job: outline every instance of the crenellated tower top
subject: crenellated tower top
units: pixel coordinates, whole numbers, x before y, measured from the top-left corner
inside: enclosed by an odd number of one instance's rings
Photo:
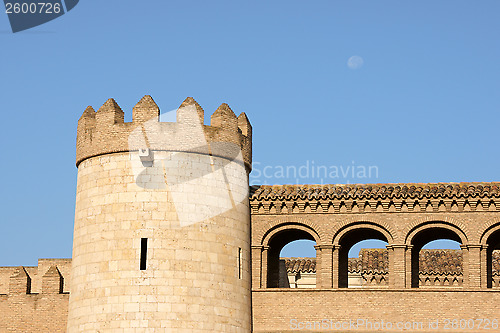
[[[191,97],[186,98],[177,111],[177,119],[175,123],[159,121],[160,110],[151,96],[146,95],[133,107],[133,122],[124,122],[124,113],[114,99],[109,99],[95,112],[91,106],[87,107],[78,122],[76,158],[76,165],[91,157],[112,153],[136,151],[147,149],[151,151],[176,151],[200,153],[205,153],[234,160],[241,160],[249,171],[251,170],[252,150],[252,127],[246,115],[242,113],[237,117],[229,106],[225,102],[211,115],[211,125],[204,125],[204,111],[198,103]]]

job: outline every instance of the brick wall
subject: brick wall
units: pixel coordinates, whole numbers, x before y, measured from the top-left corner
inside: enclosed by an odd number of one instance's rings
[[[0,295],[0,311],[2,314],[0,322],[0,332],[28,332],[47,333],[66,332],[66,325],[67,319],[69,294],[20,294],[16,295]]]
[[[307,331],[308,326],[325,319],[334,321],[325,323],[330,325],[347,320],[370,320],[373,327],[362,326],[332,327],[311,326],[309,331],[340,331],[344,332],[401,331],[395,324],[402,323],[403,330],[415,332],[487,332],[498,332],[500,293],[498,289],[494,266],[499,267],[498,260],[492,258],[493,251],[500,248],[500,183],[457,183],[451,184],[387,184],[365,185],[281,185],[253,187],[250,199],[252,226],[252,282],[253,324],[254,332],[280,332]],[[347,288],[348,270],[348,251],[355,243],[367,239],[378,239],[387,242],[388,264],[388,284],[386,288]],[[288,289],[276,288],[276,269],[280,251],[286,244],[299,239],[313,240],[316,244],[316,289]],[[419,277],[427,270],[418,263],[422,247],[430,241],[447,238],[459,243],[462,266],[460,274],[464,281],[451,286],[419,283]],[[460,320],[481,319],[496,320],[494,326],[478,328],[479,321],[462,322],[462,326],[468,323],[469,327],[460,331]],[[406,321],[422,323],[423,327],[403,327]],[[393,327],[380,327],[382,321],[391,322]],[[428,326],[436,320],[440,320],[437,328]],[[449,320],[449,329],[443,325]],[[432,278],[437,273],[431,270]],[[453,260],[444,264],[454,264]]]
[[[66,326],[68,310],[69,293],[64,290],[68,287],[64,282],[69,275],[71,259],[40,259],[38,267],[0,267],[0,332],[32,332],[49,333],[66,332]]]
[[[294,332],[299,331],[299,324],[304,323],[301,332],[307,331],[307,323],[319,322],[325,319],[330,327],[317,327],[308,331],[322,332],[326,331],[351,332],[362,332],[377,331],[382,322],[386,323],[382,331],[402,331],[396,325],[415,325],[413,329],[405,330],[412,332],[500,332],[499,328],[484,329],[484,321],[481,329],[477,329],[480,320],[474,322],[476,329],[469,323],[471,329],[452,330],[453,320],[488,319],[500,321],[500,314],[497,307],[500,302],[500,293],[491,290],[459,292],[440,290],[321,290],[280,289],[263,289],[252,291],[254,332],[259,333],[282,332]],[[337,325],[350,320],[357,324],[357,319],[365,321],[358,326],[349,324],[343,327]],[[429,329],[429,322],[434,323],[439,320],[438,329]],[[450,320],[450,329],[445,329],[445,320]],[[416,326],[413,322],[422,323],[421,327]],[[387,327],[388,323],[392,324],[392,328]],[[371,330],[368,321],[372,323]]]

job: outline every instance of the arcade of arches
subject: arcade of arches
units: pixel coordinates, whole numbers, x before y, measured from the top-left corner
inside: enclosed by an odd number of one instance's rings
[[[396,289],[416,288],[426,285],[422,279],[422,256],[430,254],[421,249],[429,242],[444,239],[458,242],[461,248],[455,256],[457,260],[440,268],[440,274],[450,273],[451,277],[444,277],[446,286],[468,289],[494,288],[499,286],[500,277],[494,258],[498,257],[494,251],[500,249],[500,199],[497,184],[398,184],[386,185],[266,186],[254,187],[250,200],[252,212],[252,254],[253,288],[280,288],[280,251],[287,244],[298,239],[307,239],[316,242],[315,276],[316,288],[325,289],[344,288],[348,286],[348,251],[357,242],[368,239],[377,239],[387,243],[388,268],[383,281],[387,282],[386,287]]]

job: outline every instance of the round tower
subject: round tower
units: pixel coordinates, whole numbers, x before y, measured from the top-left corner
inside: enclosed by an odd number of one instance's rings
[[[124,113],[114,100],[110,99],[96,112],[89,106],[78,121],[76,163],[78,170],[72,268],[68,322],[68,332],[251,332],[250,255],[250,217],[248,201],[248,176],[251,166],[251,126],[244,112],[237,118],[227,104],[222,104],[211,117],[211,125],[203,125],[204,111],[192,98],[185,99],[177,111],[177,123],[159,122],[159,108],[150,96],[145,96],[133,109],[133,122],[124,122]]]

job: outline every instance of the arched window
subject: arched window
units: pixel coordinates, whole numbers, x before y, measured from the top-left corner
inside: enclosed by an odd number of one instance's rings
[[[363,273],[367,279],[366,284],[378,285],[377,281],[372,279],[373,277],[369,271],[369,267],[375,267],[384,266],[384,254],[377,251],[376,255],[367,253],[365,267],[363,267],[363,263],[361,263],[361,267],[357,269],[360,273],[358,278],[351,273],[351,284],[349,284],[349,253],[352,247],[356,244],[366,240],[378,240],[387,244],[388,240],[382,232],[365,226],[350,230],[343,234],[339,241],[340,248],[339,255],[338,283],[340,288],[355,287],[356,285],[362,284]],[[351,259],[351,271],[353,271],[353,262]],[[384,277],[385,281],[388,281],[387,273]],[[374,261],[373,257],[377,258]],[[363,272],[366,267],[366,272]]]
[[[500,288],[500,229],[490,235],[487,240],[488,247],[487,248],[487,288]]]
[[[461,286],[463,282],[463,255],[460,249],[461,239],[457,233],[450,229],[438,226],[434,227],[427,227],[415,234],[411,242],[412,247],[411,254],[411,288],[426,287],[455,286]]]
[[[288,271],[286,265],[286,258],[281,257],[282,251],[286,245],[290,244],[292,246],[283,252],[285,256],[287,252],[294,251],[293,255],[303,259],[309,254],[302,255],[295,251],[301,248],[304,253],[310,253],[310,248],[312,246],[316,245],[314,237],[309,232],[298,229],[286,229],[273,235],[268,244],[269,248],[267,261],[268,265],[267,274],[267,284],[268,288],[286,288],[290,287],[290,280],[288,276]],[[311,241],[308,243],[302,242],[294,245],[293,247],[290,243],[301,240],[302,241]],[[307,258],[312,261],[314,259],[314,271],[315,267],[316,258]],[[312,265],[304,260],[304,264]],[[290,272],[292,275],[294,269],[292,268]]]

